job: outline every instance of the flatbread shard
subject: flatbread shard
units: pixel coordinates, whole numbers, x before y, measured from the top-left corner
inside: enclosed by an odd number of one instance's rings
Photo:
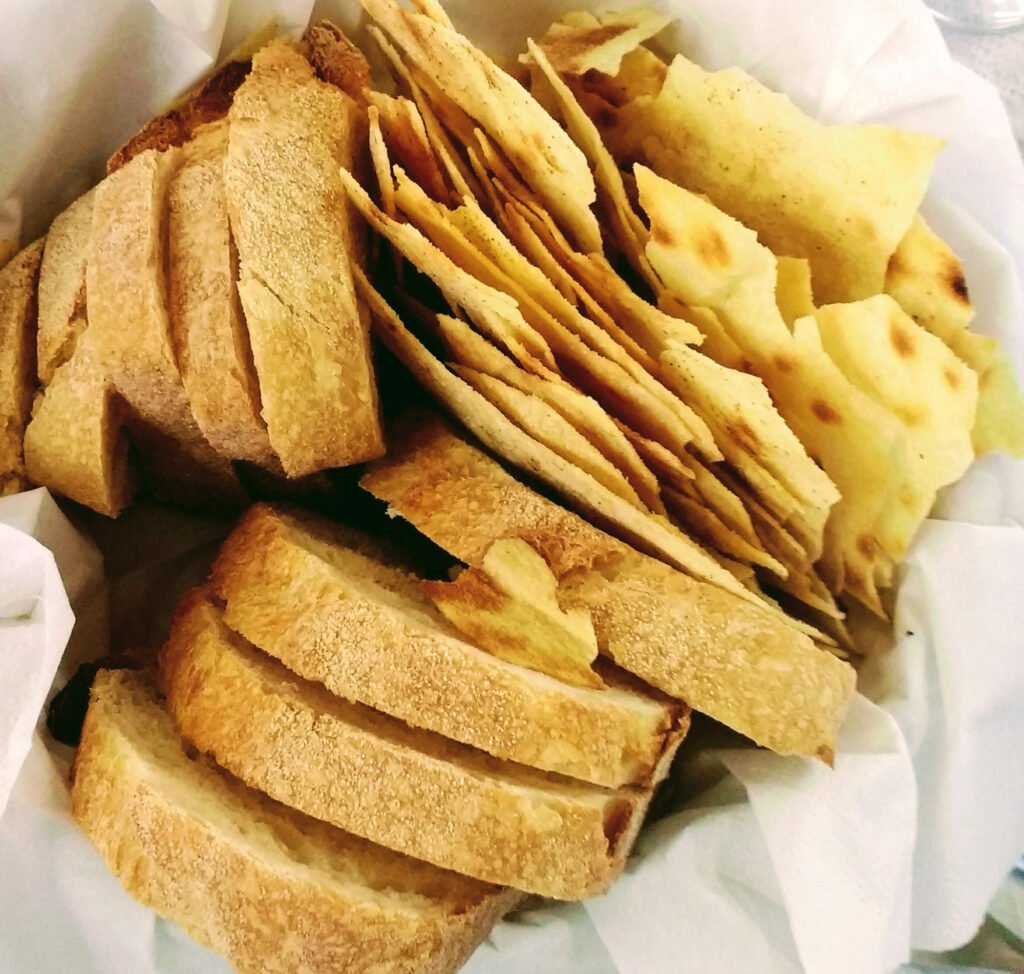
[[[536,93],[544,92],[546,83],[556,118],[560,116],[570,136],[584,153],[593,170],[600,203],[607,220],[608,231],[629,263],[656,294],[662,286],[644,253],[647,231],[628,198],[622,175],[593,122],[587,115],[568,86],[549,62],[543,50],[528,40],[528,50],[534,64],[532,90]]]
[[[623,57],[672,23],[672,17],[641,7],[633,9],[595,14],[588,11],[569,12],[553,23],[538,44],[555,70],[561,74],[580,76],[591,70],[614,76],[619,73]],[[531,63],[531,55],[520,55],[522,63]]]
[[[308,62],[290,45],[278,41],[259,52],[229,111],[229,141],[224,178],[231,228],[238,246],[241,297],[248,328],[270,442],[289,477],[366,460],[384,451],[368,334],[358,311],[350,265],[361,249],[361,230],[355,227],[338,174],[339,165],[352,168],[365,135],[363,113],[344,93],[316,79]]]
[[[396,199],[401,209],[421,228],[441,250],[476,277],[476,286],[494,288],[511,304],[517,320],[522,319],[545,343],[542,350],[555,354],[550,363],[563,370],[572,382],[611,412],[677,451],[684,450],[693,438],[702,450],[718,456],[711,434],[701,419],[646,370],[634,356],[644,354],[638,345],[632,354],[625,349],[628,336],[614,334],[619,327],[612,321],[604,329],[579,311],[513,244],[471,201],[453,211],[433,203],[400,172]],[[361,191],[353,187],[353,197],[378,231],[387,236],[419,269],[428,272],[450,300],[457,300],[453,286],[461,271],[439,277],[432,268],[437,262],[420,247],[411,247],[412,228],[394,224],[374,213]],[[486,323],[469,303],[461,302],[482,331]],[[524,366],[530,366],[507,342],[503,342]]]
[[[483,557],[480,568],[466,568],[451,582],[423,581],[423,589],[446,619],[475,644],[502,659],[556,678],[565,683],[595,689],[604,689],[604,681],[592,667],[598,653],[596,638],[587,609],[563,610],[556,599],[558,582],[542,557],[524,539],[499,539],[493,543]]]
[[[915,322],[888,296],[880,295],[865,301],[819,308],[815,316],[822,343],[829,356],[852,383],[895,416],[904,429],[907,444],[905,476],[881,515],[875,537],[894,561],[902,561],[917,530],[932,507],[938,489],[959,479],[975,459],[971,439],[978,396],[978,378],[943,342]]]
[[[391,0],[361,0],[367,12],[399,46],[413,65],[435,83],[445,96],[477,123],[495,142],[584,252],[601,251],[601,238],[597,220],[590,208],[596,198],[594,180],[584,155],[555,121],[518,82],[499,69],[487,56],[450,27],[420,13],[404,10]]]
[[[433,199],[447,201],[449,195],[441,168],[436,157],[422,117],[414,102],[404,97],[392,97],[379,92],[370,92],[367,97],[378,113],[380,126],[390,154],[417,182]]]
[[[952,250],[918,214],[889,262],[884,288],[916,322],[940,339],[979,376],[977,412],[973,435],[974,452],[978,455],[1002,449],[1014,456],[1024,455],[1024,400],[1012,366],[995,340],[972,331],[970,325],[974,316],[962,265]]]
[[[238,261],[230,231],[222,174],[227,150],[227,124],[219,123],[200,130],[182,150],[183,162],[168,190],[168,213],[169,309],[174,343],[181,374],[195,419],[207,440],[222,456],[268,466],[276,461],[260,411],[260,397],[235,280]]]
[[[390,455],[372,466],[360,483],[441,546],[472,566],[479,565],[495,539],[522,538],[541,555],[559,580],[559,603],[590,610],[601,651],[651,684],[780,752],[828,757],[854,687],[854,670],[757,606],[750,605],[637,552],[516,480],[493,460],[433,418],[420,418],[395,433]]]
[[[164,222],[166,190],[180,164],[180,149],[143,151],[105,179],[96,189],[86,274],[88,331],[95,332],[96,347],[107,377],[130,408],[134,439],[155,482],[172,496],[190,501],[207,492],[233,504],[244,497],[229,462],[216,453],[204,438],[192,414],[176,360],[166,302]]]
[[[458,362],[475,370],[497,378],[523,392],[541,399],[588,439],[609,460],[625,475],[636,494],[647,508],[658,513],[663,512],[657,479],[643,462],[621,429],[597,401],[580,392],[567,383],[530,374],[520,368],[462,320],[440,314],[437,318],[438,330],[448,349]]]
[[[15,492],[27,486],[23,453],[23,436],[29,419],[36,382],[35,347],[36,305],[36,286],[44,241],[38,240],[15,256],[0,272],[0,495]]]
[[[811,262],[815,295],[820,304],[862,299],[883,291],[888,261],[913,220],[926,188],[933,161],[943,142],[933,137],[879,126],[826,127],[805,115],[786,97],[771,91],[737,68],[710,73],[680,55],[673,60],[660,91],[655,97],[642,96],[612,113],[602,132],[619,161],[643,161],[660,174],[709,199],[726,212],[757,232],[763,243],[777,254],[806,258]]]
[[[793,490],[777,495],[774,478],[752,484],[760,501],[782,521],[800,514],[805,529],[820,523],[820,512],[827,511],[823,572],[834,591],[848,590],[879,614],[882,610],[874,580],[888,560],[873,532],[881,511],[904,476],[906,438],[897,418],[851,382],[824,351],[813,316],[799,319],[790,331],[776,303],[777,260],[750,230],[706,200],[638,165],[635,170],[642,204],[652,223],[648,255],[669,289],[688,305],[709,308],[765,385],[776,408],[807,452],[806,476],[792,481]],[[830,509],[827,504],[799,504],[797,498],[818,496],[825,502],[837,487],[841,498]],[[804,530],[808,548],[818,547],[814,530]],[[787,465],[775,465],[772,471],[788,481]],[[759,464],[744,467],[744,477],[758,472]],[[818,463],[828,476],[823,479]]]
[[[621,471],[563,416],[543,399],[495,377],[457,364],[453,370],[519,427],[571,463],[587,473],[609,490],[641,510],[646,508]]]

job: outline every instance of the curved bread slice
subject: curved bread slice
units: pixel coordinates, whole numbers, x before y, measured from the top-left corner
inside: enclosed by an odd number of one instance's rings
[[[106,377],[100,355],[95,349],[95,335],[86,328],[80,336],[71,359],[58,367],[49,384],[37,400],[24,439],[26,470],[33,481],[107,516],[117,516],[131,501],[136,484],[136,471],[130,462],[128,437],[124,429],[124,411]]]
[[[40,239],[17,254],[0,271],[0,496],[20,490],[27,486],[23,454],[23,435],[29,419],[36,382],[35,355],[36,305],[36,282],[44,243]]]
[[[76,200],[55,219],[48,232],[39,275],[38,302],[37,369],[43,390],[37,398],[24,440],[25,464],[31,480],[107,516],[117,516],[131,501],[138,475],[130,460],[128,436],[124,428],[127,412],[117,399],[107,372],[106,354],[97,331],[88,329],[86,290],[86,268],[96,188]]]
[[[181,376],[196,422],[214,449],[224,457],[266,466],[276,461],[260,411],[260,399],[249,343],[235,282],[237,259],[230,231],[222,174],[227,148],[227,123],[223,122],[200,129],[182,149],[182,165],[171,182],[168,191],[168,307]]]
[[[684,707],[666,698],[613,684],[606,690],[579,689],[543,674],[504,661],[464,641],[438,613],[413,576],[392,563],[373,539],[318,518],[255,504],[221,548],[211,579],[213,591],[223,602],[226,624],[302,677],[324,684],[331,692],[502,758],[611,787],[659,780],[689,721]]]
[[[559,598],[563,608],[587,608],[591,615],[601,651],[645,681],[779,753],[831,759],[835,738],[854,692],[856,675],[852,667],[815,645],[762,608],[685,575],[658,560],[639,553],[521,483],[478,448],[462,439],[434,417],[415,421],[393,434],[388,456],[373,465],[359,483],[450,553],[474,566],[497,538],[523,537],[545,558],[560,581]]]
[[[131,895],[181,925],[193,938],[224,955],[239,971],[263,974],[291,974],[296,971],[390,972],[444,974],[455,971],[519,895],[402,856],[287,809],[214,769],[187,758],[169,717],[160,707],[149,680],[136,673],[101,671],[96,678],[75,764],[71,812]]]
[[[169,708],[184,737],[246,783],[299,810],[407,854],[480,879],[555,898],[578,899],[604,890],[618,872],[644,813],[650,793],[632,789],[609,791],[505,762],[333,696],[319,685],[303,681],[229,631],[205,593],[196,590],[183,601],[161,658],[161,676]]]
[[[86,327],[86,289],[85,285],[86,263],[95,194],[94,188],[77,199],[53,221],[48,232],[39,276],[38,301],[37,368],[40,381],[45,387],[51,382],[57,369],[71,358],[78,338]]]
[[[165,492],[186,501],[211,497],[240,502],[243,494],[229,462],[217,454],[203,436],[193,416],[176,361],[165,297],[165,199],[169,182],[179,168],[182,150],[172,149],[162,153],[146,150],[109,176],[96,188],[86,270],[88,329],[101,345],[110,380],[131,409],[133,437],[145,464]]]

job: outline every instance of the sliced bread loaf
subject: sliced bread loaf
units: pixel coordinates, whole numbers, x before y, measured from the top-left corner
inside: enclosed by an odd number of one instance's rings
[[[507,762],[334,696],[318,684],[304,681],[230,631],[206,593],[198,589],[184,599],[161,657],[161,679],[169,709],[184,737],[246,783],[299,810],[404,853],[483,880],[557,898],[574,900],[603,891],[618,873],[642,819],[651,792],[630,787],[612,791]]]
[[[341,971],[351,974],[449,974],[457,969],[520,895],[429,866],[294,812],[211,767],[188,757],[167,713],[161,709],[150,680],[129,671],[100,671],[95,681],[75,765],[71,799],[73,815],[130,894],[183,927],[193,938],[224,955],[242,974],[288,974]]]
[[[559,598],[564,609],[583,608],[590,611],[601,652],[642,679],[779,753],[831,759],[835,738],[855,690],[856,674],[850,665],[822,649],[763,608],[690,576],[617,540],[523,484],[479,448],[462,439],[436,417],[418,417],[391,435],[388,456],[372,466],[360,483],[443,548],[472,565],[478,565],[492,543],[501,538],[523,538],[541,554],[560,581]]]
[[[229,461],[218,455],[202,435],[191,410],[177,363],[166,303],[165,244],[167,186],[181,164],[181,150],[171,149],[163,153],[147,149],[104,180],[95,191],[86,273],[88,326],[102,349],[108,377],[130,408],[132,435],[154,484],[165,495],[187,501],[217,498],[238,502],[244,497]]]
[[[607,690],[576,688],[546,675],[504,661],[466,642],[438,613],[415,577],[390,560],[387,551],[374,539],[307,514],[257,504],[250,509],[220,551],[211,576],[212,591],[223,603],[226,624],[303,678],[319,682],[336,695],[353,700],[498,757],[611,787],[657,781],[689,722],[685,707],[658,693],[627,685],[625,674],[603,669]]]
[[[254,56],[252,70],[237,91],[229,113],[229,133],[224,182],[230,221],[239,256],[239,292],[246,318],[270,442],[288,475],[293,477],[382,455],[384,450],[367,324],[358,310],[350,266],[362,253],[339,174],[339,166],[351,167],[365,144],[364,113],[342,91],[317,79],[309,62],[290,44],[275,41]]]

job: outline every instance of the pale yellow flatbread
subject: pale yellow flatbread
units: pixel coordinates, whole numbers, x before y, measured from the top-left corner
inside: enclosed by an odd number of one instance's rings
[[[674,59],[657,96],[643,96],[623,106],[602,132],[615,155],[642,160],[659,173],[706,197],[757,233],[764,245],[777,254],[807,258],[812,265],[815,295],[820,303],[857,300],[882,291],[888,262],[909,227],[926,189],[934,158],[943,143],[937,138],[879,126],[826,127],[802,113],[787,97],[771,91],[737,68],[710,73],[680,55]]]

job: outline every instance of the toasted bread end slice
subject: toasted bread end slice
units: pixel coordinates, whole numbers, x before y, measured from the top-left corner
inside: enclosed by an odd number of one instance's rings
[[[147,676],[127,671],[100,671],[95,682],[73,774],[72,813],[131,896],[180,924],[196,940],[221,953],[241,972],[291,972],[299,969],[446,974],[455,971],[520,895],[422,864],[295,813],[206,764],[188,757]]]

